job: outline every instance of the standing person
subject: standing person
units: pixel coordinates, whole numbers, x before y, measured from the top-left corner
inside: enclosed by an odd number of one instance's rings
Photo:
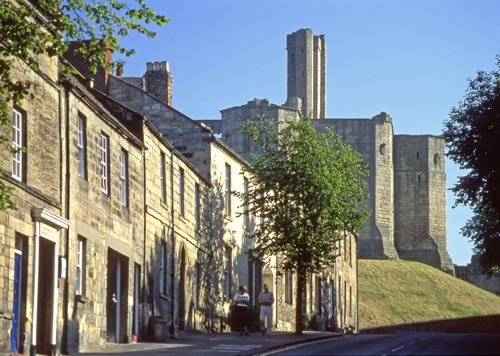
[[[246,292],[246,285],[240,285],[239,292],[234,295],[233,301],[235,308],[233,309],[234,315],[234,320],[235,324],[234,326],[240,333],[240,335],[243,335],[243,331],[248,336],[248,330],[249,308],[250,300],[249,296]]]
[[[273,314],[272,306],[274,302],[274,297],[273,293],[269,291],[269,285],[265,282],[263,286],[263,290],[259,295],[258,299],[260,304],[260,323],[262,335],[268,336],[272,328],[272,324]],[[267,329],[265,322],[267,318]]]

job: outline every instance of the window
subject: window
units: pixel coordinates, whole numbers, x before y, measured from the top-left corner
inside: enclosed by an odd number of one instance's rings
[[[290,271],[286,271],[285,274],[285,303],[289,304],[293,304],[293,273]]]
[[[167,199],[166,195],[167,195],[166,174],[166,163],[165,154],[161,152],[160,161],[160,175],[161,195],[161,203],[165,203]]]
[[[101,132],[101,144],[100,148],[101,152],[101,158],[100,162],[101,172],[101,189],[103,193],[109,195],[109,136]]]
[[[75,291],[76,295],[84,295],[85,291],[85,286],[86,264],[86,242],[84,238],[78,235],[77,242],[77,250],[76,248],[77,253],[76,260],[77,264],[76,277],[76,287]]]
[[[231,167],[230,165],[226,163],[225,168],[225,210],[226,216],[231,216]]]
[[[195,296],[194,300],[195,304],[195,308],[198,308],[200,305],[200,298],[201,278],[201,265],[197,262],[196,261],[195,268]]]
[[[195,211],[196,229],[200,231],[201,225],[201,194],[200,185],[196,182],[195,189]]]
[[[25,133],[24,130],[24,124],[23,116],[21,112],[15,109],[12,110],[13,122],[13,132],[12,147],[13,151],[12,156],[12,177],[20,181],[23,181],[25,172],[23,172],[23,154],[22,150],[24,142],[23,141]]]
[[[244,202],[243,207],[244,211],[243,213],[244,223],[244,227],[248,230],[250,226],[249,209],[248,201],[247,201],[249,193],[249,181],[247,177],[244,177]]]
[[[419,159],[419,152],[416,152],[416,159]]]
[[[185,176],[184,169],[180,168],[179,169],[179,212],[183,217],[185,214],[185,203],[184,199],[185,183]]]
[[[78,175],[85,179],[87,178],[86,153],[86,118],[82,115],[78,115],[77,124],[77,132],[78,136],[77,139],[78,161]]]
[[[316,311],[317,313],[322,314],[323,310],[322,309],[322,284],[321,277],[317,276],[315,276],[315,305]]]
[[[227,299],[232,297],[232,282],[231,284],[232,276],[232,249],[231,247],[226,245],[225,248],[225,257],[223,281],[224,295]]]
[[[122,149],[120,153],[120,202],[122,207],[128,207],[129,201],[129,188],[128,165],[128,152]]]
[[[160,261],[159,269],[160,269],[159,273],[160,279],[159,283],[160,287],[160,294],[162,294],[166,295],[167,293],[167,283],[168,279],[167,268],[168,264],[167,245],[166,241],[162,240],[161,244],[160,255]]]

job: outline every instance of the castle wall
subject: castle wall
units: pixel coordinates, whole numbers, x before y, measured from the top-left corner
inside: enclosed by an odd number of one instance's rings
[[[451,260],[446,250],[446,184],[444,150],[445,143],[442,138],[429,135],[412,136],[408,135],[395,135],[394,142],[395,191],[394,195],[395,207],[395,234],[396,248],[401,258],[420,261],[451,272],[454,270]]]
[[[359,257],[382,259],[399,257],[394,247],[394,225],[393,216],[394,212],[393,197],[393,175],[392,154],[393,134],[392,121],[388,115],[383,113],[371,119],[334,119],[314,120],[313,124],[320,132],[332,127],[341,136],[345,143],[349,144],[362,155],[364,163],[368,165],[369,173],[367,181],[368,198],[367,206],[373,212],[359,233],[358,242]]]

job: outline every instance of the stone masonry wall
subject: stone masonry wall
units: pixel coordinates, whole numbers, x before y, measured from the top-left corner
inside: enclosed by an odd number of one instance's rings
[[[109,80],[109,95],[126,106],[144,115],[168,141],[172,145],[187,158],[203,173],[206,178],[210,178],[210,150],[207,148],[212,139],[212,134],[211,130],[197,123],[185,115],[170,107],[158,99],[150,95],[139,88],[119,78],[110,75]]]
[[[383,113],[369,120],[365,119],[326,119],[313,121],[314,126],[321,132],[331,127],[342,136],[343,140],[361,154],[370,171],[367,183],[368,195],[367,207],[373,212],[360,232],[358,241],[360,258],[398,258],[394,247],[393,196],[392,144],[393,133],[391,119]]]
[[[444,142],[442,138],[425,135],[420,136],[396,135],[394,155],[395,177],[395,225],[396,247],[401,258],[420,261],[448,271],[453,271],[451,260],[446,250],[446,208],[444,158]]]
[[[69,238],[70,244],[69,248],[70,254],[68,271],[76,271],[76,248],[78,237],[83,238],[85,242],[86,264],[85,284],[83,298],[75,298],[75,272],[68,274],[69,301],[67,313],[70,317],[68,324],[68,342],[71,350],[76,351],[94,348],[115,340],[107,339],[107,309],[112,302],[108,300],[107,289],[109,283],[108,254],[112,251],[121,255],[125,263],[122,273],[127,277],[127,282],[122,284],[122,288],[126,288],[121,315],[122,323],[120,341],[128,341],[132,334],[134,286],[134,265],[143,265],[144,207],[144,197],[143,150],[134,137],[129,134],[125,136],[116,130],[117,122],[103,117],[84,101],[81,93],[71,92],[69,96],[69,169],[70,173],[69,188],[70,219],[73,223]],[[87,178],[78,176],[77,129],[77,116],[85,117],[86,128]],[[109,170],[110,189],[108,194],[101,192],[100,162],[101,158],[101,136],[102,132],[109,137]],[[126,150],[128,157],[129,206],[125,207],[120,204],[120,150]]]
[[[249,142],[242,133],[242,124],[248,119],[256,118],[261,116],[266,118],[275,119],[282,121],[295,120],[298,116],[296,110],[271,104],[266,100],[255,99],[242,106],[229,108],[221,111],[221,119],[220,124],[222,139],[227,145],[247,160],[251,162],[251,157],[250,153],[254,153],[260,150],[253,142]]]
[[[23,155],[23,165],[24,177],[21,182],[12,177],[12,156],[4,147],[0,159],[0,169],[3,175],[2,179],[7,185],[15,188],[13,200],[17,208],[0,212],[0,331],[0,353],[10,353],[14,292],[14,258],[17,238],[22,241],[22,257],[26,290],[22,293],[21,316],[21,332],[20,336],[21,350],[26,353],[30,351],[33,307],[32,301],[34,266],[34,240],[35,226],[32,215],[32,208],[44,208],[56,215],[61,215],[60,172],[61,167],[59,147],[60,138],[58,122],[59,118],[58,114],[57,59],[52,57],[39,57],[40,67],[46,69],[45,74],[37,73],[15,61],[16,67],[12,68],[12,76],[35,82],[35,97],[31,100],[24,100],[16,109],[21,112],[26,132],[23,142],[27,152]],[[12,125],[0,125],[1,134],[12,138]],[[64,244],[59,247],[64,250]]]

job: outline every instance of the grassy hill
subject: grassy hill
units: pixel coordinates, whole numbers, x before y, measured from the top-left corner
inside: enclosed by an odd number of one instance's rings
[[[500,314],[500,297],[430,266],[421,263],[401,260],[359,260],[359,329],[378,326],[416,322],[448,318],[455,318],[493,314]]]

